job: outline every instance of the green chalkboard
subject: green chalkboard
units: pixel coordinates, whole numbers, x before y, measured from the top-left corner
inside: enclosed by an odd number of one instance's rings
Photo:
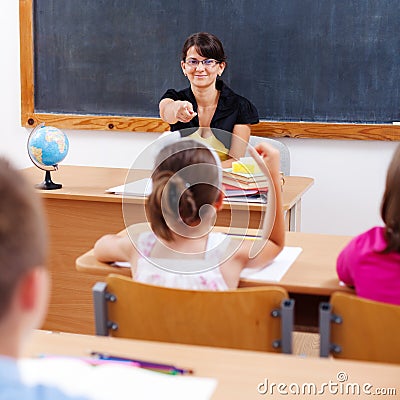
[[[385,124],[400,120],[400,0],[220,0],[216,1],[188,0],[32,0],[34,113],[41,114],[118,116],[158,118],[158,101],[167,88],[181,89],[189,84],[180,69],[181,48],[186,37],[194,32],[207,31],[216,34],[223,42],[228,58],[228,65],[223,76],[224,81],[236,92],[250,99],[258,109],[261,121],[301,121],[321,123]]]

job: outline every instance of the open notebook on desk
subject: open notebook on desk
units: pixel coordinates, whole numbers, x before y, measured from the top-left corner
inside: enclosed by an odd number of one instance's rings
[[[241,278],[245,278],[253,280],[262,281],[279,282],[291,266],[302,251],[302,247],[293,247],[285,246],[281,252],[268,266],[261,268],[245,268],[241,274]],[[130,268],[130,264],[127,262],[116,262],[111,265],[118,267],[126,268],[124,267]]]
[[[90,365],[76,358],[62,357],[54,358],[23,359],[19,361],[22,379],[27,385],[43,384],[56,387],[72,396],[84,396],[94,400],[107,400],[156,399],[185,400],[189,399],[202,400],[210,399],[217,386],[217,380],[213,378],[208,378],[177,375],[169,375],[140,368],[116,364],[107,364],[95,366]]]
[[[133,196],[144,197],[148,196],[152,190],[152,182],[150,178],[144,178],[139,180],[131,182],[118,186],[110,188],[105,191],[108,193],[113,193],[119,195]]]

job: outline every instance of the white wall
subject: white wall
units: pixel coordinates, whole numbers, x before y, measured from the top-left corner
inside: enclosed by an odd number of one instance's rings
[[[315,177],[315,184],[303,198],[302,207],[302,231],[306,232],[354,235],[376,224],[381,224],[379,209],[387,167],[397,143],[376,141],[346,141],[282,138],[291,150],[292,163],[291,174]],[[30,130],[20,127],[19,23],[18,0],[2,0],[0,7],[0,114],[1,118],[0,139],[0,154],[10,157],[19,168],[31,166],[26,149],[26,140]],[[121,167],[130,167],[137,154],[159,135],[154,133],[109,132],[91,131],[67,131],[70,142],[70,152],[63,164]]]

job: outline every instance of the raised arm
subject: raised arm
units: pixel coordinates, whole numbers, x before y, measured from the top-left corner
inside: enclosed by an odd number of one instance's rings
[[[270,262],[280,253],[284,246],[285,238],[284,218],[282,202],[282,196],[280,182],[281,178],[280,173],[280,155],[279,150],[268,144],[264,143],[260,143],[254,149],[250,148],[250,153],[255,159],[261,170],[266,176],[270,178],[270,183],[274,188],[274,194],[272,190],[268,190],[268,199],[267,210],[263,220],[262,235],[263,241],[259,242],[259,246],[253,246],[250,253],[250,257],[245,266],[248,267],[258,267],[267,265]]]
[[[250,152],[255,159],[260,168],[268,178],[269,182],[268,201],[267,210],[264,217],[262,232],[262,240],[254,241],[244,240],[229,259],[221,266],[221,270],[226,281],[229,287],[236,287],[240,278],[240,273],[244,267],[248,267],[253,268],[266,266],[280,253],[284,246],[285,238],[284,217],[282,203],[282,196],[280,182],[280,158],[279,151],[269,144],[264,143],[260,143],[254,149],[250,148]]]
[[[279,247],[283,247],[285,235],[283,207],[281,185],[280,162],[280,151],[271,145],[264,143],[259,143],[255,148],[256,154],[250,146],[250,152],[253,157],[259,166],[262,172],[267,176],[269,171],[272,184],[275,190],[275,196],[268,196],[268,204],[267,213],[266,217],[271,217],[264,219],[263,228],[263,237],[266,238],[269,234],[269,240],[273,242]],[[270,222],[267,220],[274,221],[271,232],[269,232]]]

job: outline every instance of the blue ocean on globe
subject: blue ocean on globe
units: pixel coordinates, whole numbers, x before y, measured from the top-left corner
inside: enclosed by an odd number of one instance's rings
[[[55,127],[47,126],[43,126],[33,131],[28,140],[28,152],[31,159],[39,168],[46,169],[53,167],[63,161],[67,154],[69,149],[69,142],[65,133]]]

